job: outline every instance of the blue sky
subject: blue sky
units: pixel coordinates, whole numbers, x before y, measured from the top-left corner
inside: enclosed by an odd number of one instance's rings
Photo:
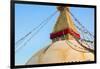
[[[37,5],[21,4],[16,4],[15,7],[15,43],[18,40],[30,31],[37,26],[44,20],[53,13],[57,10],[56,7],[57,6],[45,6]],[[59,12],[57,12],[57,14],[53,17],[52,18],[48,23],[48,24],[43,27],[39,32],[39,33],[36,34],[26,45],[15,53],[15,64],[18,65],[22,65],[26,63],[32,56],[34,54],[44,47],[48,46],[51,42],[50,38],[49,38],[53,28],[59,15]],[[83,25],[91,32],[93,33],[94,31],[94,9],[92,8],[81,8],[71,7],[70,9],[73,14],[77,17],[82,24]],[[35,32],[34,30],[33,35]],[[28,39],[30,37],[29,35]],[[17,44],[16,47],[18,46]]]

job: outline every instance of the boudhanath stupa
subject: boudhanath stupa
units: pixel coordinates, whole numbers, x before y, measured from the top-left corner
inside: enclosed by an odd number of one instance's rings
[[[52,43],[46,47],[42,49],[39,51],[34,55],[27,61],[26,65],[42,64],[58,63],[76,62],[87,61],[94,61],[94,54],[90,48],[83,42],[81,45],[78,41],[80,38],[81,37],[80,34],[74,24],[74,22],[69,12],[70,8],[69,7],[65,7],[59,6],[58,8],[57,6],[57,10],[61,13],[60,14],[53,29],[53,30],[50,35],[50,39],[52,40]]]

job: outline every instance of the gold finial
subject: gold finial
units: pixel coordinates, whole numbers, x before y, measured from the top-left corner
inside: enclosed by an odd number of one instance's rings
[[[69,10],[69,6],[59,6],[58,5],[57,10],[61,12],[61,11],[68,10]]]

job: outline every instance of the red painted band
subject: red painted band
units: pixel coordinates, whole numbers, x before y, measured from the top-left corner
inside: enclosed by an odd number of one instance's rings
[[[52,33],[50,35],[50,39],[51,39],[62,36],[63,35],[70,34],[78,38],[80,38],[80,35],[72,30],[71,28],[67,28],[58,32]]]

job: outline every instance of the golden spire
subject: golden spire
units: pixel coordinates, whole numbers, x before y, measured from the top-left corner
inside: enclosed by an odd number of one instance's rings
[[[71,28],[75,33],[79,33],[78,32],[71,17],[69,12],[68,11],[70,10],[69,7],[65,7],[59,6],[57,8],[59,12],[60,10],[60,14],[56,23],[53,30],[53,33],[56,32],[60,31],[67,28]],[[67,36],[68,40],[70,38],[72,38],[71,35],[68,34]]]

